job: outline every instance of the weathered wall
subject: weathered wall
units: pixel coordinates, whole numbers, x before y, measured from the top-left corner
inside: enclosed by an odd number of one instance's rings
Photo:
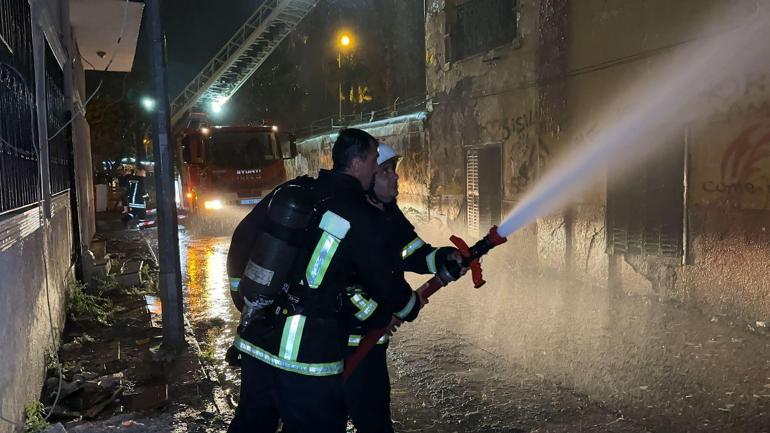
[[[686,146],[688,158],[686,168],[687,224],[685,228],[685,266],[677,259],[625,255],[617,265],[618,281],[625,291],[676,298],[708,311],[717,311],[739,316],[749,321],[770,316],[768,299],[767,260],[770,249],[764,227],[768,217],[768,177],[770,166],[767,153],[770,111],[767,70],[748,70],[740,76],[727,77],[701,96],[696,121],[682,127],[673,141]],[[578,134],[597,130],[613,119],[596,115],[605,103],[613,101],[613,94],[623,94],[623,88],[643,78],[658,66],[689,50],[687,41],[730,29],[750,19],[762,2],[748,1],[732,2],[726,14],[722,2],[620,2],[609,4],[600,1],[571,8],[574,31],[570,33],[570,71],[577,71],[568,81],[568,132]],[[583,74],[592,65],[604,65],[631,56],[629,60]],[[591,274],[599,282],[603,275]]]
[[[431,181],[434,186],[435,205],[432,209],[452,232],[463,233],[465,227],[466,149],[500,146],[501,155],[503,214],[512,207],[535,178],[549,151],[538,133],[541,114],[538,89],[534,84],[537,78],[537,53],[538,3],[523,0],[520,6],[519,35],[512,41],[489,52],[451,61],[446,41],[449,1],[429,1],[426,18],[426,60],[428,93],[434,104],[428,127],[431,140]],[[511,241],[519,245],[517,260],[535,261],[536,232],[533,227],[514,235]]]
[[[69,195],[65,193],[56,197],[52,202],[53,217],[44,223],[42,207],[36,206],[25,212],[12,216],[4,216],[0,222],[4,241],[8,241],[11,236],[15,240],[11,246],[0,253],[0,274],[4,276],[0,281],[0,341],[4,349],[0,351],[0,412],[5,417],[19,422],[25,404],[38,399],[45,373],[45,355],[52,347],[51,334],[58,340],[64,321],[64,296],[67,276],[70,269],[71,227]],[[7,422],[0,422],[0,432],[5,433],[15,431]]]
[[[453,62],[447,53],[448,15],[452,0],[428,1],[426,28],[427,89],[434,103],[429,124],[434,209],[455,233],[465,228],[465,151],[470,147],[501,146],[502,154],[504,214],[560,155],[618,121],[645,93],[628,96],[628,89],[689,48],[689,41],[727,30],[748,20],[764,2],[749,0],[726,3],[715,1],[572,1],[523,0],[519,2],[519,34],[512,42],[488,52]],[[686,266],[676,259],[644,256],[608,257],[606,253],[606,183],[601,184],[564,211],[542,218],[513,237],[514,252],[510,259],[568,272],[575,277],[603,286],[609,278],[626,292],[653,294],[690,301],[702,308],[723,310],[751,319],[770,316],[767,264],[770,251],[765,224],[770,198],[770,113],[768,71],[758,70],[724,80],[703,96],[703,114],[694,124],[682,126],[671,140],[688,148]],[[606,109],[613,104],[619,108],[613,112]]]
[[[93,169],[91,149],[90,130],[89,125],[84,116],[77,116],[72,123],[72,139],[74,148],[75,180],[77,191],[80,238],[84,250],[88,247],[96,232],[94,184],[93,179]],[[81,107],[87,96],[85,88],[85,76],[83,66],[78,56],[72,67],[73,87],[73,105],[75,110]],[[70,46],[72,50],[77,51],[77,46],[73,39]]]
[[[709,112],[691,125],[688,136],[690,162],[688,191],[690,228],[689,264],[677,270],[676,295],[708,308],[739,315],[751,320],[770,318],[770,237],[768,230],[770,223],[770,70],[751,70],[740,76],[726,78],[702,97],[702,102],[710,107]]]
[[[419,215],[428,217],[427,209],[430,186],[429,172],[430,162],[429,155],[430,151],[425,129],[426,113],[419,112],[412,114],[354,126],[367,131],[379,140],[392,146],[402,157],[398,170],[399,174],[399,202],[402,207],[411,208]],[[333,133],[312,137],[297,142],[298,156],[287,163],[287,176],[291,178],[305,174],[316,177],[320,169],[330,169],[332,165],[331,149],[337,134]]]

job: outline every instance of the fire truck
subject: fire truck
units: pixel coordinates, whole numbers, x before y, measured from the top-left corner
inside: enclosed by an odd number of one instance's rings
[[[179,205],[189,216],[202,220],[210,220],[232,217],[249,210],[276,186],[286,181],[285,160],[295,158],[297,151],[293,136],[281,132],[277,126],[270,125],[248,126],[220,126],[210,125],[205,114],[191,113],[183,128],[179,128],[175,134],[179,164],[179,175],[177,183],[177,200]]]

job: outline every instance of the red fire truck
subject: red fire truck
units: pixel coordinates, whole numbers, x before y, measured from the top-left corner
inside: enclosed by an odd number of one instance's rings
[[[292,136],[280,132],[278,126],[212,126],[204,115],[190,114],[184,128],[179,130],[175,135],[180,162],[179,166],[178,197],[179,207],[187,211],[189,215],[204,219],[234,216],[238,209],[249,210],[276,186],[287,180],[284,161],[296,157],[296,145]]]

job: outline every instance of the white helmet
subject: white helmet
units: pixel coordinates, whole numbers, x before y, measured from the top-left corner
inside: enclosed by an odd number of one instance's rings
[[[384,143],[380,142],[378,148],[378,155],[377,162],[379,166],[386,162],[392,159],[402,157],[399,155],[388,145]]]

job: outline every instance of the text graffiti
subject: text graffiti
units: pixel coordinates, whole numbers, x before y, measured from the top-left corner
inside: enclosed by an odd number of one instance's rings
[[[487,136],[492,140],[506,141],[515,135],[519,136],[536,123],[535,113],[532,110],[527,113],[511,118],[491,120],[485,123],[482,127]]]

